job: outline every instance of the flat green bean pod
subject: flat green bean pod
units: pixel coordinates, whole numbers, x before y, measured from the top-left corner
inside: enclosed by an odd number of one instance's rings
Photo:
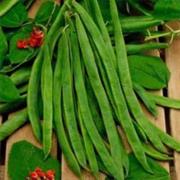
[[[62,72],[64,59],[66,58],[66,51],[61,47],[65,47],[64,46],[65,37],[64,32],[58,43],[58,51],[56,65],[55,63],[54,77],[53,82],[54,80],[53,87],[53,94],[54,92],[53,101],[54,117],[54,121],[55,129],[59,144],[61,148],[65,158],[69,166],[77,176],[81,176],[81,172],[80,167],[75,156],[72,151],[70,143],[69,143],[67,134],[66,134],[64,125],[62,117]]]
[[[143,144],[143,146],[145,150],[146,154],[153,158],[157,160],[164,161],[171,160],[174,159],[166,154],[161,153],[149,145],[145,144]]]
[[[113,63],[108,59],[112,59],[105,44],[101,34],[94,23],[91,18],[87,13],[80,5],[75,2],[73,2],[73,4],[76,10],[80,15],[88,31],[92,37],[93,40],[100,55],[106,69],[107,74],[111,85],[111,89],[114,97],[114,102],[116,102],[117,109],[118,111],[118,115],[120,122],[124,129],[128,138],[129,143],[130,143],[132,148],[135,153],[137,158],[141,164],[142,164],[145,169],[151,171],[147,163],[145,152],[143,151],[141,143],[139,139],[135,130],[128,112],[119,82]],[[92,57],[87,58],[92,60]],[[100,89],[99,87],[95,89]],[[92,85],[94,85],[93,82]],[[90,48],[89,46],[88,49]]]
[[[27,83],[29,79],[31,72],[31,68],[29,67],[24,67],[19,69],[13,73],[12,74],[10,77],[14,84],[16,85],[20,85],[24,83]]]
[[[180,109],[180,100],[175,99],[167,97],[161,96],[160,96],[150,93],[147,94],[154,100],[156,104],[160,106],[167,107],[175,109]]]
[[[27,102],[28,112],[29,119],[32,127],[33,132],[36,138],[40,141],[42,140],[41,122],[40,121],[39,106],[38,101],[40,86],[40,77],[42,65],[42,57],[43,49],[41,49],[34,62],[32,69],[28,86]]]
[[[75,115],[74,101],[73,97],[72,78],[71,68],[70,61],[70,50],[68,42],[68,38],[69,28],[67,32],[67,29],[65,32],[64,45],[64,51],[66,52],[66,56],[64,60],[64,68],[62,68],[62,81],[63,79],[62,86],[63,106],[64,117],[66,124],[67,129],[70,139],[70,141],[77,159],[80,164],[82,167],[86,167],[86,159],[85,152],[80,133],[79,134],[78,128],[77,119]]]
[[[136,83],[133,83],[133,87],[137,95],[143,103],[147,109],[153,116],[157,117],[158,113],[157,111],[157,107],[155,102],[153,98],[152,98],[146,93],[145,89]]]
[[[84,82],[83,74],[82,73],[80,60],[79,47],[78,49],[79,45],[77,39],[76,34],[74,34],[72,44],[74,44],[73,49],[75,60],[75,62],[77,70],[75,75],[76,81],[75,80],[76,91],[80,108],[82,115],[83,120],[85,128],[86,128],[93,143],[97,151],[105,166],[114,177],[121,177],[120,173],[115,164],[104,144],[102,139],[100,135],[92,118],[93,118],[91,112],[88,102],[87,94]],[[79,36],[81,36],[81,34],[78,30]]]
[[[48,156],[51,150],[52,144],[52,137],[53,119],[53,72],[51,62],[51,57],[48,45],[46,43],[44,46],[44,52],[42,68],[41,77],[41,90],[43,102],[43,150],[45,155],[45,159]]]
[[[18,99],[8,103],[4,103],[0,104],[0,114],[9,113],[14,111],[21,107],[23,107],[27,104],[26,103],[27,94],[22,95],[19,99]]]
[[[1,125],[0,126],[0,141],[2,141],[3,140],[14,132],[24,124],[27,122],[28,118],[27,109],[23,109],[14,113]]]
[[[157,133],[152,131],[152,130],[148,124],[150,123],[148,119],[143,112],[133,90],[133,87],[130,75],[128,61],[126,48],[124,40],[122,31],[122,27],[119,21],[119,17],[117,8],[115,0],[110,0],[110,9],[112,20],[114,30],[115,42],[116,52],[117,58],[118,70],[119,78],[121,82],[123,91],[125,95],[128,105],[135,119],[145,131],[149,139],[157,149],[158,149],[162,152],[166,152],[166,150],[160,138]]]

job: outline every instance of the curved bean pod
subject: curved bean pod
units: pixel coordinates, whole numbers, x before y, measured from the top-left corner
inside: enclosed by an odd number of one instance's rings
[[[53,113],[53,91],[52,93],[53,85],[53,72],[51,62],[51,56],[49,50],[49,48],[47,44],[45,44],[44,47],[44,52],[42,68],[41,77],[41,89],[43,104],[43,149],[45,157],[45,158],[48,157],[49,154],[51,150],[52,144],[52,139]]]
[[[54,96],[53,100],[54,118],[54,123],[57,136],[59,144],[61,148],[67,162],[69,166],[73,171],[76,175],[80,176],[81,175],[81,171],[78,163],[74,155],[70,145],[68,141],[68,138],[66,134],[65,129],[63,122],[62,115],[62,103],[61,105],[62,99],[62,74],[63,62],[66,57],[66,51],[61,47],[64,47],[64,44],[65,38],[63,34],[58,43],[58,51],[57,60],[55,65],[54,76],[54,80],[53,86],[54,84],[53,90]]]
[[[78,130],[77,122],[77,118],[75,116],[74,103],[73,96],[72,81],[72,77],[70,63],[70,51],[68,43],[68,35],[69,31],[65,31],[64,45],[64,50],[66,53],[66,55],[63,61],[64,61],[64,66],[62,69],[62,81],[63,79],[62,86],[63,106],[65,122],[66,122],[66,125],[72,146],[75,154],[78,161],[82,167],[86,167],[86,158],[84,148],[82,143],[80,134]]]
[[[90,108],[88,104],[88,101],[87,94],[85,86],[82,72],[81,67],[80,57],[79,50],[79,45],[77,39],[76,34],[74,34],[72,41],[73,46],[72,46],[74,54],[75,61],[73,62],[75,63],[74,66],[76,66],[75,77],[76,81],[75,82],[76,91],[80,108],[82,115],[83,120],[85,128],[86,128],[91,139],[95,147],[105,166],[114,177],[121,177],[121,175],[119,173],[119,171],[113,162],[113,160],[110,155],[104,144],[102,139],[100,135],[92,118],[92,116]],[[78,34],[81,35],[83,34]]]
[[[158,135],[158,134],[153,131],[152,130],[148,124],[150,123],[148,119],[143,112],[137,99],[133,90],[133,87],[130,75],[128,62],[126,49],[124,40],[122,32],[122,28],[120,23],[119,21],[119,17],[117,8],[115,0],[110,0],[110,10],[114,29],[115,43],[116,52],[117,58],[118,70],[119,78],[121,82],[123,91],[125,95],[128,105],[135,119],[140,125],[143,128],[151,142],[152,142],[154,146],[162,152],[166,152],[166,150]]]
[[[42,140],[42,135],[40,117],[39,112],[38,99],[40,87],[40,77],[42,65],[42,55],[43,49],[41,49],[37,57],[36,58],[34,63],[32,69],[28,86],[27,102],[28,112],[29,119],[32,127],[33,132],[36,138],[40,141]]]
[[[94,23],[91,18],[87,13],[78,3],[74,2],[73,3],[73,4],[76,10],[80,15],[87,29],[90,34],[103,61],[106,72],[108,76],[108,80],[110,81],[111,87],[111,91],[113,95],[114,101],[116,104],[118,112],[118,119],[123,127],[125,131],[128,138],[128,140],[136,156],[136,157],[142,165],[147,171],[151,171],[146,158],[145,153],[143,149],[140,141],[135,130],[127,108],[125,100],[123,96],[122,92],[116,72],[113,65],[112,61],[110,61],[111,57],[105,44],[100,32],[97,28],[97,27]],[[87,58],[92,60],[92,57]],[[99,86],[98,88],[95,89],[99,89]]]
[[[0,141],[4,140],[4,139],[10,135],[20,127],[27,122],[28,118],[27,109],[23,109],[23,110],[18,111],[14,113],[9,117],[7,121],[6,121],[1,125],[0,126]]]

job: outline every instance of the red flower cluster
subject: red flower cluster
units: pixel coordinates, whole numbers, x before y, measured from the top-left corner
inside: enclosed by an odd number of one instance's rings
[[[26,179],[31,180],[54,180],[55,178],[55,171],[51,170],[49,170],[45,172],[43,172],[41,168],[36,168],[35,171],[31,172],[28,178]]]
[[[21,49],[25,49],[29,47],[36,48],[41,46],[43,42],[44,36],[44,32],[38,28],[33,28],[33,32],[32,30],[30,37],[28,39],[18,40],[17,43],[17,47]]]

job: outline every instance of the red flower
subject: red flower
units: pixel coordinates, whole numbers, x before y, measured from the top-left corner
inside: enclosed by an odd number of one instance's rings
[[[36,167],[35,172],[38,174],[39,178],[46,179],[46,175],[42,170],[41,168],[37,168]]]
[[[17,43],[17,47],[21,49],[25,49],[28,48],[28,40],[24,39],[26,40],[18,40]]]
[[[30,39],[18,40],[17,45],[17,47],[21,49],[25,49],[29,47],[29,46],[33,48],[36,48],[41,46],[43,42],[44,36],[44,32],[38,28],[33,28],[33,30],[29,38]]]
[[[39,177],[37,173],[36,172],[32,172],[31,174],[30,172],[30,176],[31,180],[38,180]]]
[[[55,176],[55,171],[51,170],[48,170],[46,173],[47,180],[54,180]]]
[[[44,32],[41,30],[37,28],[33,28],[33,30],[31,34],[31,37],[29,37],[33,39],[42,40],[44,37]]]

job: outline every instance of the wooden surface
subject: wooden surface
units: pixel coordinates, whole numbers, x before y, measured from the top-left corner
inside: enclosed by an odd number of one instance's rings
[[[165,59],[171,73],[171,78],[169,83],[168,92],[168,96],[170,97],[179,98],[180,100],[180,39],[176,39],[173,43],[170,48],[166,50],[165,55]],[[169,126],[169,121],[170,123],[170,133],[176,138],[180,140],[180,111],[172,110],[170,110],[170,115],[169,117],[165,116],[165,113],[163,108],[159,108],[159,115],[157,119],[152,118],[148,112],[146,112],[146,113],[150,120],[154,122],[157,126],[165,131],[166,131],[167,127],[165,126]],[[30,125],[27,125],[17,131],[11,136],[7,139],[6,144],[6,161],[5,159],[6,165],[7,165],[8,155],[12,145],[15,142],[24,139],[40,147],[40,145],[35,139],[32,133]],[[174,159],[173,163],[169,163],[167,162],[162,164],[166,169],[171,171],[171,179],[174,180],[180,180],[180,154],[176,153],[174,153]],[[78,179],[72,172],[68,167],[64,159],[64,157],[62,157],[62,180],[78,180]],[[36,2],[33,6],[29,13],[30,18],[31,17],[35,17],[34,16],[37,11],[37,10],[41,3],[41,0],[36,0]],[[5,168],[5,178],[4,175],[4,166],[0,164],[0,180],[8,180],[7,171],[7,166]],[[55,138],[53,141],[53,148],[52,153],[55,157],[57,154],[57,144]],[[92,176],[86,172],[84,172],[83,175],[83,179],[86,180],[93,180]],[[174,28],[180,29],[180,23],[175,23],[170,25]],[[159,54],[157,51],[152,53],[155,55],[159,56]],[[105,179],[103,175],[98,179],[102,180]],[[161,95],[163,93],[161,92],[156,92]],[[0,117],[0,125],[1,123],[1,115]]]
[[[169,49],[166,50],[165,56],[166,62],[169,68],[171,73],[171,77],[168,88],[168,93],[169,97],[177,98],[180,99],[180,38],[178,38],[174,40]],[[179,140],[180,140],[180,111],[176,110],[170,110],[170,128],[172,136]],[[171,169],[175,171],[171,173],[175,176],[172,177],[176,180],[180,180],[180,154],[176,153],[174,153],[174,164],[172,164],[173,167],[175,167]],[[177,23],[172,23],[171,26],[174,29],[180,29],[180,21],[179,23],[175,22]]]

